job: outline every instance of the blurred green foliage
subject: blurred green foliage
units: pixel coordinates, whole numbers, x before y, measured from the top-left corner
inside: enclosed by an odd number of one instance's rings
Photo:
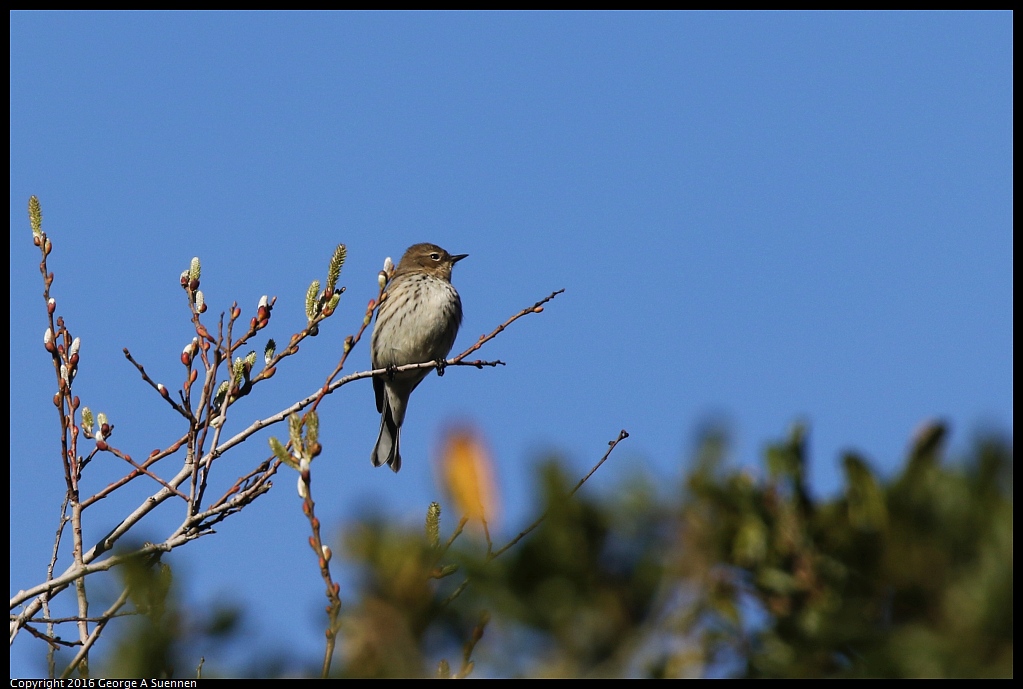
[[[130,605],[125,607],[125,617],[118,618],[114,625],[115,638],[105,640],[111,644],[110,648],[97,647],[105,650],[97,667],[91,669],[93,676],[111,678],[195,678],[201,674],[204,661],[196,651],[196,647],[216,648],[220,643],[228,640],[239,631],[240,611],[225,605],[215,605],[201,611],[185,608],[178,599],[172,569],[155,557],[134,559],[118,568],[119,583],[129,594]]]
[[[979,439],[966,456],[952,463],[943,458],[946,427],[935,423],[919,431],[898,476],[882,478],[855,452],[842,457],[847,482],[843,494],[824,499],[813,496],[804,483],[808,465],[806,431],[800,426],[764,452],[762,473],[727,466],[727,441],[721,432],[706,432],[681,484],[668,490],[641,477],[607,492],[599,490],[600,472],[576,495],[568,497],[575,480],[553,459],[537,466],[538,512],[548,515],[540,527],[499,557],[489,558],[482,536],[467,530],[446,547],[458,517],[442,514],[439,544],[422,529],[400,530],[384,519],[353,524],[345,531],[344,552],[358,570],[358,594],[346,602],[334,673],[347,677],[444,676],[639,677],[724,676],[773,677],[1011,677],[1013,673],[1013,508],[1011,443],[995,438]],[[140,649],[174,625],[155,623],[165,606],[149,605],[152,624],[133,627],[112,653],[129,658],[128,638]]]
[[[759,483],[741,474],[724,472],[717,461],[708,461],[691,474],[680,517],[687,532],[681,548],[704,556],[708,566],[687,569],[684,576],[701,578],[704,590],[712,593],[717,578],[725,593],[705,597],[721,622],[732,622],[717,639],[705,639],[706,657],[713,658],[731,645],[740,675],[779,677],[880,676],[889,677],[1012,676],[1012,454],[1008,445],[991,440],[980,441],[960,466],[942,466],[939,460],[946,428],[937,424],[923,428],[914,442],[902,473],[885,484],[852,452],[843,458],[847,482],[844,495],[821,501],[810,500],[802,480],[807,461],[803,428],[795,427],[787,441],[770,446],[765,455],[770,478]],[[744,619],[734,611],[751,608],[763,612],[760,620]]]

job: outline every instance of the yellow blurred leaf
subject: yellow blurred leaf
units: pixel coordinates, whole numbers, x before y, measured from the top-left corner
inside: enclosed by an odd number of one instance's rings
[[[480,434],[471,428],[463,427],[447,432],[443,441],[440,461],[442,481],[446,490],[459,513],[474,521],[493,524],[497,511],[497,495],[490,455]]]

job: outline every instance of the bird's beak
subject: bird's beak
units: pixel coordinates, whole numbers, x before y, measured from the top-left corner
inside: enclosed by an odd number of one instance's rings
[[[467,257],[469,255],[467,254],[462,254],[458,255],[455,255],[451,257],[452,263],[453,264]]]

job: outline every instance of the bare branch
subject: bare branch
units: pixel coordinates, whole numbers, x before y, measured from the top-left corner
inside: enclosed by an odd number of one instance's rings
[[[95,628],[82,645],[82,647],[61,675],[62,680],[68,677],[77,668],[86,657],[89,650],[99,637],[109,620],[116,616],[117,611],[127,602],[129,595],[129,589],[125,588],[121,594],[108,610],[104,612]]]
[[[143,381],[147,383],[163,397],[171,406],[176,411],[189,421],[194,421],[192,415],[180,405],[175,402],[171,397],[167,388],[161,384],[158,384],[149,377],[142,365],[135,361],[128,349],[124,347],[123,352],[125,356],[132,365],[136,367],[142,377]]]
[[[603,456],[591,469],[587,475],[583,477],[569,493],[566,497],[572,497],[609,457],[617,445],[623,440],[629,437],[627,431],[623,429],[615,440],[609,441],[609,448]],[[488,555],[487,560],[488,562],[498,557],[516,544],[523,538],[542,524],[549,514],[549,509],[528,527],[520,533],[508,543],[500,549]]]

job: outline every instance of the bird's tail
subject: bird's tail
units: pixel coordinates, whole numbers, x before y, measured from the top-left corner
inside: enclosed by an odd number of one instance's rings
[[[386,463],[396,473],[401,469],[401,459],[399,451],[400,428],[393,418],[390,405],[385,396],[384,408],[381,414],[381,421],[379,434],[372,455],[372,461],[375,467]]]

